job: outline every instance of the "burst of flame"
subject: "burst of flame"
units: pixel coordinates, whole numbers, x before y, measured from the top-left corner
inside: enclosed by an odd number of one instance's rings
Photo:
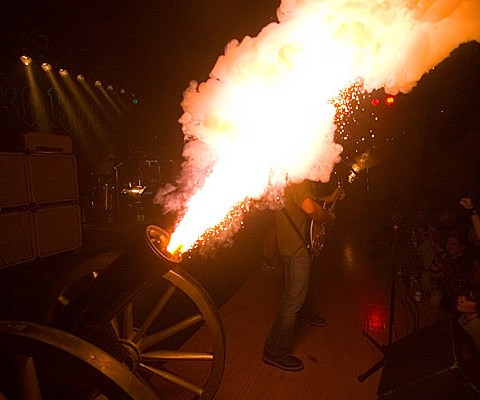
[[[157,200],[168,210],[178,212],[181,216],[167,250],[181,254],[211,236],[224,238],[239,229],[239,222],[250,199],[259,199],[270,191],[277,195],[287,183],[307,179],[327,181],[342,149],[334,140],[338,112],[350,112],[351,88],[364,88],[368,91],[381,88],[392,94],[409,92],[424,74],[449,55],[461,42],[480,39],[480,3],[475,0],[451,1],[373,0],[284,0],[278,9],[279,23],[270,23],[255,38],[247,37],[240,42],[232,41],[218,60],[207,81],[201,84],[193,81],[185,92],[182,104],[184,113],[180,121],[186,140],[183,167],[176,192],[159,194]]]
[[[355,162],[351,165],[351,172],[348,177],[348,180],[351,184],[358,176],[358,172],[368,168],[371,168],[374,164],[373,158],[372,158],[370,150],[366,151],[355,158]]]
[[[374,164],[374,162],[370,151],[368,149],[367,151],[361,154],[355,158],[355,162],[352,166],[352,169],[356,172],[358,172],[367,168],[371,168]]]

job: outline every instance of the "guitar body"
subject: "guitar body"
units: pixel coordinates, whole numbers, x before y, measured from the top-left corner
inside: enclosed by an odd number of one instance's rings
[[[323,248],[325,243],[326,231],[326,223],[321,222],[317,222],[312,219],[307,226],[308,231],[306,236],[309,240],[308,246],[310,254],[314,258],[319,256]],[[326,203],[323,206],[324,210],[329,213],[332,213],[336,205],[338,200],[341,193],[342,183],[340,180],[338,184],[338,189],[332,202],[328,208]]]
[[[318,257],[321,253],[324,246],[326,234],[326,227],[324,223],[315,222],[314,220],[311,220],[309,226],[309,233],[308,237],[310,238],[309,249],[312,257]]]
[[[311,256],[314,258],[319,256],[323,248],[325,243],[326,233],[326,224],[321,222],[317,222],[312,219],[307,224],[306,229],[307,246]],[[332,202],[329,207],[325,202],[323,205],[323,209],[329,213],[333,213],[335,207],[341,195],[344,186],[341,178],[338,181],[338,189],[335,194],[334,198]],[[357,172],[361,169],[360,168],[354,169],[350,168],[353,174],[350,174],[348,181],[351,184],[358,176]],[[366,164],[362,167],[365,168]]]

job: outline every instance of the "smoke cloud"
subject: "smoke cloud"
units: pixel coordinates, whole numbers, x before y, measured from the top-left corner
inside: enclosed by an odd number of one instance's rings
[[[341,46],[347,46],[352,53],[353,73],[364,78],[365,85],[369,90],[383,88],[389,94],[407,93],[415,86],[422,76],[441,62],[460,44],[471,41],[480,41],[480,3],[475,0],[427,0],[423,1],[405,0],[352,1],[284,0],[278,9],[277,16],[281,22],[308,21],[312,19],[317,23],[327,27],[330,37]],[[318,45],[321,52],[322,43]]]
[[[366,91],[383,88],[388,94],[409,93],[421,78],[448,56],[460,44],[470,41],[480,41],[480,2],[476,0],[283,0],[277,10],[278,23],[272,23],[263,28],[257,36],[231,41],[217,61],[206,83],[192,81],[184,93],[182,105],[184,112],[180,120],[185,140],[182,170],[175,188],[164,189],[158,193],[155,201],[163,205],[166,210],[186,214],[201,190],[203,205],[195,206],[195,213],[211,211],[211,204],[216,204],[220,214],[225,215],[235,205],[248,199],[276,198],[286,184],[307,179],[327,182],[335,165],[339,162],[342,147],[333,140],[336,127],[333,122],[336,110],[331,101],[345,88],[361,82]],[[198,228],[197,237],[221,219],[205,221]],[[225,197],[225,206],[212,201],[220,196]],[[234,233],[240,226],[232,223],[230,228]],[[192,231],[192,221],[184,221]]]

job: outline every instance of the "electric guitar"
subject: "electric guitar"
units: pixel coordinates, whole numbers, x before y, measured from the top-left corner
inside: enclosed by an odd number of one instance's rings
[[[312,218],[307,226],[308,231],[306,235],[309,241],[308,245],[309,251],[313,258],[317,257],[320,255],[325,243],[326,231],[326,223],[322,222],[314,221]],[[332,213],[337,203],[342,192],[343,184],[341,180],[339,180],[338,185],[333,201],[329,205],[325,201],[322,208],[328,213]]]
[[[306,239],[308,249],[312,257],[314,258],[319,256],[325,244],[326,228],[326,223],[317,222],[311,219],[307,226]],[[350,166],[344,161],[349,167],[350,172],[348,176],[348,183],[352,183],[359,177],[358,173],[362,170],[372,167],[375,163],[371,155],[369,150],[356,157],[354,164]],[[328,213],[332,213],[343,191],[341,190],[337,190],[334,198],[330,205],[324,202],[323,207]],[[339,178],[337,188],[344,189],[344,179]]]

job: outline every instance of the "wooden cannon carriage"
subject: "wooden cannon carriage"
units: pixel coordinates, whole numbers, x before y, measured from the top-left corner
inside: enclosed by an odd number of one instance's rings
[[[0,320],[0,399],[50,400],[131,399],[139,400],[162,399],[212,399],[221,381],[224,367],[225,343],[223,327],[214,303],[200,284],[179,266],[179,260],[166,252],[164,241],[169,234],[157,226],[148,226],[146,232],[146,245],[136,251],[107,252],[91,257],[62,276],[49,289],[37,318],[33,320]],[[190,336],[201,329],[207,338],[199,344],[191,343]]]

